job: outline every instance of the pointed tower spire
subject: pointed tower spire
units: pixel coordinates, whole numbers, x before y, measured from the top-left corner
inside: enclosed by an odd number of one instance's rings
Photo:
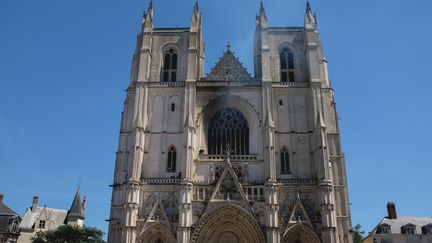
[[[194,8],[194,12],[198,12],[199,10],[198,0],[195,0]]]
[[[311,7],[310,0],[307,0],[306,6],[306,10],[307,12],[311,12]]]
[[[191,28],[191,32],[198,32],[201,26],[201,15],[199,11],[198,0],[195,0],[195,3],[193,8],[193,12],[191,18],[190,24]]]
[[[307,0],[306,5],[306,9],[305,18],[304,22],[305,28],[310,29],[314,29],[316,26],[316,19],[313,14],[312,11],[310,0]]]
[[[152,28],[153,26],[153,2],[154,1],[150,0],[149,5],[147,12],[148,13],[144,12],[143,17],[143,22],[142,20],[143,26],[143,30],[145,30],[147,28]]]
[[[259,15],[257,17],[257,21],[261,28],[266,28],[268,27],[267,22],[267,17],[266,15],[264,6],[263,1],[260,2],[260,6]]]
[[[84,215],[83,203],[82,203],[79,190],[79,187],[78,187],[70,209],[68,212],[67,217],[67,224],[73,225],[77,225],[81,226],[83,225]]]

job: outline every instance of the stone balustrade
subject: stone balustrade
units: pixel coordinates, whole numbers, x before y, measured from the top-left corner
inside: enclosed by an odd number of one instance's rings
[[[226,160],[226,155],[214,155],[204,154],[200,154],[198,157],[198,161],[203,162],[222,162]],[[259,156],[256,154],[252,155],[231,155],[231,161],[234,162],[254,162],[259,160]]]

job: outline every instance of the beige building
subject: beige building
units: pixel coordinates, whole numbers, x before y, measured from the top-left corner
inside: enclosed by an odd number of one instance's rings
[[[388,216],[382,219],[379,223],[369,234],[364,241],[364,243],[432,243],[432,218],[428,217],[399,217],[397,216],[395,204],[390,201],[387,205],[388,212]]]
[[[203,17],[196,3],[193,9],[189,27],[158,28],[154,26],[152,2],[144,15],[132,61],[131,74],[122,116],[119,143],[115,166],[108,238],[109,243],[181,243],[198,242],[253,243],[257,242],[318,243],[351,243],[352,239],[344,156],[341,149],[339,128],[334,96],[327,73],[327,63],[324,56],[316,19],[308,2],[302,27],[274,27],[270,26],[262,3],[256,20],[251,19],[251,24],[256,24],[253,49],[254,63],[254,76],[248,73],[229,46],[209,74],[204,76],[204,41],[202,25]]]
[[[77,190],[71,206],[69,210],[49,208],[45,206],[38,206],[38,196],[34,196],[32,204],[30,208],[26,210],[20,225],[20,231],[21,235],[18,239],[18,243],[31,243],[31,238],[35,236],[38,232],[42,232],[50,230],[54,230],[63,225],[74,225],[83,226],[84,220],[84,216],[86,201],[84,196],[84,201],[81,201],[79,190]]]

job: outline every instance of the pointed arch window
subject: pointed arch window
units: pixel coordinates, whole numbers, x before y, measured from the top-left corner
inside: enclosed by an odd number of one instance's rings
[[[230,107],[226,107],[218,111],[211,119],[208,128],[208,148],[209,154],[215,155],[220,154],[224,154],[226,144],[229,143],[231,148],[231,153],[235,155],[245,155],[249,154],[249,129],[247,121],[241,112],[234,108]]]
[[[290,169],[289,158],[289,154],[288,150],[286,146],[285,146],[281,149],[280,156],[281,170],[281,174],[289,174],[291,173]]]
[[[177,81],[177,63],[178,55],[175,50],[171,48],[164,53],[164,57],[163,61],[162,70],[161,75],[162,73],[162,81],[165,82],[173,82]]]
[[[176,149],[174,146],[170,146],[168,153],[167,167],[167,171],[170,172],[176,172],[176,160],[177,156]]]
[[[287,48],[283,48],[279,54],[280,58],[280,74],[281,82],[295,82],[295,67],[294,56],[292,52]]]

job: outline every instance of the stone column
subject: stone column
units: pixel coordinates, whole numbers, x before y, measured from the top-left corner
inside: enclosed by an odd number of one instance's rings
[[[193,184],[187,181],[183,181],[181,184],[179,203],[179,217],[177,233],[177,243],[188,243],[190,240],[192,221],[192,192]]]

